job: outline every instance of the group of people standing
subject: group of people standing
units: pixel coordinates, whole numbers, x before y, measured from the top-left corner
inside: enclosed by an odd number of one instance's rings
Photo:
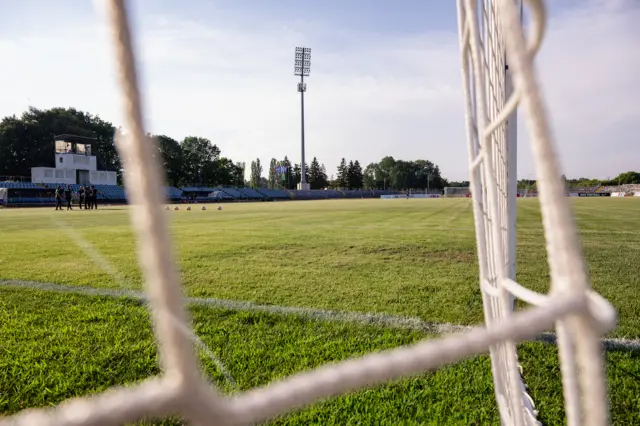
[[[86,210],[98,208],[97,201],[98,190],[92,185],[87,187],[81,186],[77,194],[78,196],[78,205],[80,209],[84,208]],[[63,197],[67,204],[67,210],[72,210],[73,193],[69,184],[64,189],[59,185],[56,189],[55,193],[56,205],[55,210],[63,210],[63,205],[62,203]]]

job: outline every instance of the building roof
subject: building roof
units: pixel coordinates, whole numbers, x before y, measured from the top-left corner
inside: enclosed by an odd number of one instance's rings
[[[76,143],[89,144],[93,141],[96,141],[97,139],[93,137],[89,137],[69,134],[60,134],[62,135],[57,135],[53,137],[54,141],[62,141]]]

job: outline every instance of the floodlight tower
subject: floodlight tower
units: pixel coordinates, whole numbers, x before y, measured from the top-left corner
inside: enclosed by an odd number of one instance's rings
[[[297,189],[306,190],[310,189],[310,185],[306,182],[305,150],[305,139],[304,116],[304,93],[306,90],[306,84],[304,81],[304,76],[310,76],[310,68],[311,48],[296,47],[295,50],[294,75],[301,77],[300,81],[298,84],[298,91],[301,95],[301,178]]]

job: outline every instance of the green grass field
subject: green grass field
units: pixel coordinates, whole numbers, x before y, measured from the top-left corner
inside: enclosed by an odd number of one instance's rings
[[[261,304],[419,317],[423,321],[469,325],[482,322],[482,306],[478,285],[472,210],[468,199],[415,200],[362,200],[225,204],[223,210],[168,211],[183,282],[183,291],[189,296],[248,301]],[[141,302],[132,299],[53,292],[0,285],[0,414],[10,414],[27,407],[54,405],[69,397],[97,393],[113,385],[133,383],[160,372],[147,311]],[[227,368],[228,376],[202,353],[204,372],[227,393],[239,392],[326,363],[435,336],[417,330],[311,319],[300,316],[235,310],[211,306],[191,306],[195,332]],[[91,211],[56,212],[51,209],[0,210],[0,280],[19,280],[75,286],[141,290],[141,278],[126,207]],[[478,356],[438,371],[332,399],[275,420],[274,424],[361,424],[374,425],[448,424],[499,425],[488,356]],[[619,325],[608,337],[640,339],[640,273],[640,199],[572,199],[593,286],[618,309]],[[544,424],[562,424],[564,420],[556,347],[541,343],[524,343],[519,348],[526,379]],[[549,278],[537,199],[523,199],[518,201],[518,281],[532,289],[546,291]],[[640,424],[640,354],[629,351],[613,351],[606,353],[612,422],[621,425]],[[179,424],[179,418],[155,424]]]

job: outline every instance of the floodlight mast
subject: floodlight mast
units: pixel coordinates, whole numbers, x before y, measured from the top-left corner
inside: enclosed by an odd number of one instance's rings
[[[294,75],[301,77],[300,81],[298,84],[298,91],[301,95],[301,175],[300,182],[297,189],[306,190],[310,189],[310,185],[306,182],[305,150],[305,136],[304,113],[304,93],[306,90],[306,83],[304,83],[304,76],[310,76],[310,68],[311,48],[297,47],[295,48]]]

